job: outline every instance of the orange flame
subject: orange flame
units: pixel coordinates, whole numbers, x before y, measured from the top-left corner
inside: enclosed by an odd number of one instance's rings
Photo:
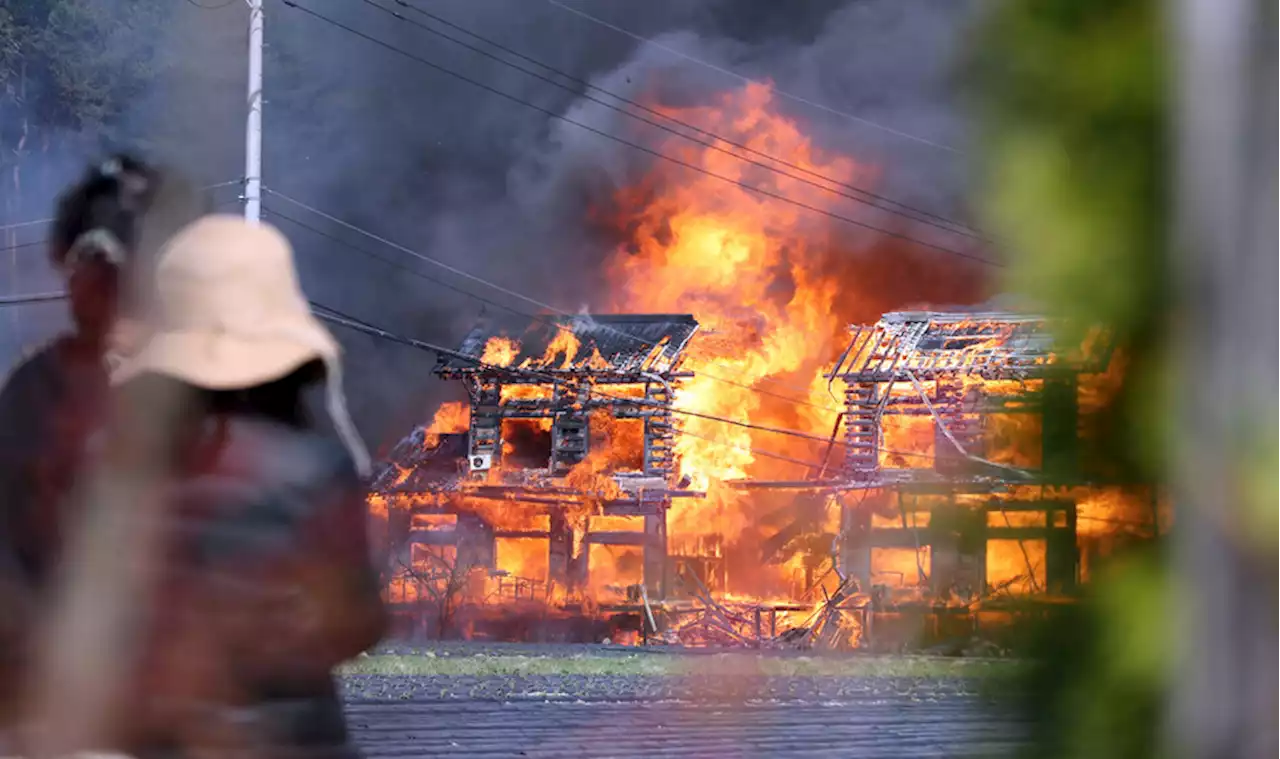
[[[424,437],[424,446],[428,448],[434,448],[440,444],[440,435],[466,432],[469,427],[469,420],[470,409],[469,405],[460,401],[443,403],[436,412],[427,428]],[[404,477],[409,476],[406,470]]]
[[[565,329],[559,329],[553,339],[549,344],[541,360],[542,365],[550,367],[558,366],[560,370],[567,370],[572,367],[580,347],[580,341],[572,331]],[[556,360],[562,356],[561,361]]]
[[[832,358],[847,322],[840,304],[841,282],[828,273],[827,248],[801,210],[704,175],[668,177],[656,172],[642,187],[624,190],[615,202],[627,215],[631,238],[608,265],[615,295],[611,310],[639,312],[693,312],[705,333],[690,346],[684,366],[697,374],[678,390],[676,406],[704,414],[799,429],[825,437],[835,418],[820,370]],[[755,521],[743,499],[718,483],[748,476],[804,477],[806,469],[757,455],[756,448],[778,450],[795,459],[818,461],[821,447],[700,418],[685,418],[677,447],[682,472],[711,493],[708,503],[676,505],[669,514],[669,533],[680,536],[717,535],[731,541],[742,537]],[[841,182],[864,183],[873,180],[877,172],[846,157],[821,155],[795,123],[773,113],[771,88],[760,84],[723,96],[715,106],[687,109],[671,115],[733,137],[737,142]],[[663,149],[710,172],[745,181],[748,165],[722,153],[674,141]],[[825,208],[832,198],[802,182],[779,175],[753,177],[752,183]],[[755,391],[755,387],[800,401],[800,405]]]
[[[511,365],[519,354],[521,349],[520,342],[514,339],[500,336],[494,336],[487,341],[480,359],[482,363],[500,367],[507,367]]]

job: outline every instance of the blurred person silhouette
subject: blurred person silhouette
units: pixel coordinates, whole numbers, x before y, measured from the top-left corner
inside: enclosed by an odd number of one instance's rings
[[[124,396],[146,399],[179,385],[186,400],[179,412],[161,498],[158,549],[137,630],[137,662],[113,710],[112,747],[142,758],[179,756],[354,757],[332,669],[378,642],[387,625],[378,579],[369,554],[364,497],[370,459],[345,410],[338,344],[312,313],[296,277],[291,246],[277,229],[231,216],[211,215],[194,222],[171,239],[158,258],[145,342],[113,372],[112,381]],[[330,424],[324,425],[309,404],[312,390],[322,390]]]
[[[85,466],[89,445],[104,421],[109,387],[107,366],[121,301],[122,284],[136,261],[143,217],[156,199],[161,174],[156,169],[129,155],[115,155],[94,166],[59,198],[49,245],[50,261],[63,278],[69,299],[71,327],[14,368],[0,393],[0,609],[0,741],[15,718],[21,673],[28,665],[30,626],[49,588],[51,572],[63,541],[69,490]]]

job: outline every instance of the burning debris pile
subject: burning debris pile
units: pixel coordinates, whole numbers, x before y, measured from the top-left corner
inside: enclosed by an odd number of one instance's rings
[[[464,384],[470,401],[446,405],[395,449],[372,491],[371,510],[385,516],[392,559],[387,578],[389,601],[458,634],[524,636],[493,621],[517,619],[540,630],[582,619],[612,619],[610,636],[695,645],[858,647],[903,614],[996,612],[1002,603],[1068,596],[1122,535],[1154,535],[1162,524],[1160,505],[1151,489],[1109,481],[1081,464],[1078,420],[1103,401],[1123,371],[1101,332],[1078,350],[1057,347],[1043,318],[1005,313],[892,311],[905,302],[972,298],[974,276],[953,259],[938,261],[879,237],[837,235],[797,209],[701,173],[673,175],[660,167],[598,203],[591,220],[620,241],[606,268],[608,314],[550,315],[479,323],[437,370],[439,377]],[[822,156],[792,122],[772,112],[769,88],[751,85],[706,108],[684,108],[677,115],[836,183],[866,183],[877,173],[843,156]],[[720,152],[675,141],[666,151],[713,174],[738,178],[747,168]],[[834,199],[809,183],[773,172],[750,182],[825,209]],[[884,283],[910,281],[899,293]]]

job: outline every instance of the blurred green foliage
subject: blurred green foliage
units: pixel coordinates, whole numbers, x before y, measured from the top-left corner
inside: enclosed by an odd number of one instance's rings
[[[1133,480],[1161,480],[1170,380],[1170,265],[1168,240],[1171,176],[1170,135],[1163,7],[1154,0],[1001,0],[988,9],[963,71],[972,93],[980,145],[977,155],[982,214],[1009,261],[1007,286],[1046,312],[1065,319],[1069,338],[1078,339],[1093,325],[1107,325],[1128,361],[1123,388],[1109,406],[1088,421],[1103,454]],[[1037,725],[1033,756],[1081,759],[1156,757],[1167,672],[1172,662],[1167,576],[1158,545],[1124,556],[1094,578],[1081,602],[1029,636],[1035,662],[1015,691]]]
[[[1109,457],[1151,476],[1160,465],[1158,399],[1162,394],[1168,326],[1167,192],[1170,185],[1169,146],[1160,5],[1152,0],[1012,0],[995,5],[974,40],[964,75],[974,86],[974,111],[979,129],[978,174],[982,181],[980,209],[1009,259],[1007,288],[1026,297],[1040,309],[1064,319],[1078,339],[1092,325],[1107,324],[1130,361],[1125,393],[1093,422],[1106,426],[1096,435]]]

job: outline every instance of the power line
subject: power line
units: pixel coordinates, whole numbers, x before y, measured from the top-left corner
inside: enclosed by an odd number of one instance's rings
[[[331,313],[316,315],[326,320],[369,335],[408,346],[464,360],[477,366],[497,371],[554,380],[553,376],[526,369],[503,367],[487,363],[476,357],[424,341],[404,337],[340,312],[335,309],[311,301],[312,305]],[[689,432],[681,429],[679,434],[697,438],[714,444],[736,449],[766,458],[771,458],[812,468],[819,467],[816,463],[746,447]],[[602,398],[642,404],[641,399],[617,397],[603,393],[593,388],[590,392]],[[745,425],[734,420],[702,415],[708,418],[730,424]],[[689,413],[673,407],[672,413]]]
[[[319,318],[378,338],[472,363],[479,367],[510,374],[524,375],[546,380],[554,381],[556,377],[533,370],[507,367],[490,364],[474,356],[430,342],[403,336],[376,326],[314,300],[308,300],[312,307],[329,313],[316,313]],[[807,439],[818,442],[830,442],[825,438],[800,431],[770,427],[684,409],[672,408],[673,413],[749,429]],[[679,434],[738,449],[753,454],[816,468],[815,463],[721,441],[681,429]],[[0,296],[0,307],[64,300],[68,297],[65,290],[18,296]],[[592,388],[590,392],[604,399],[645,405],[662,406],[657,403],[648,404],[639,399],[612,395]],[[925,455],[905,452],[887,451],[907,455]]]
[[[42,246],[48,244],[50,240],[44,239],[37,240],[8,246],[0,246],[0,252],[14,251],[20,249],[38,246]]]
[[[569,312],[521,293],[502,286],[431,257],[331,215],[268,187],[264,187],[264,192],[363,236],[461,277],[491,288],[541,309],[566,317],[573,317]],[[838,414],[837,410],[792,397],[771,392],[754,386],[702,372],[699,374],[709,379],[803,405]],[[540,318],[511,308],[419,273],[424,278],[440,283],[453,290],[509,311],[514,314],[537,320]],[[650,348],[656,347],[656,343],[605,325],[600,325],[607,331]],[[547,325],[573,333],[569,326],[544,321]],[[336,238],[324,235],[340,243],[350,245]],[[292,220],[303,226],[300,221]],[[803,391],[807,388],[795,388]],[[351,246],[357,250],[363,249]]]
[[[281,0],[287,5],[330,25],[362,38],[383,48],[454,78],[577,127],[660,159],[698,172],[763,196],[778,200],[809,211],[890,237],[990,266],[1003,268],[1003,264],[975,255],[892,231],[811,205],[772,191],[755,186],[709,170],[659,151],[622,138],[572,118],[527,101],[429,60],[413,54],[314,11],[291,0]]]
[[[430,342],[403,336],[376,326],[336,309],[313,300],[308,300],[314,309],[330,313],[316,313],[319,318],[377,338],[469,362],[481,367],[505,373],[518,374],[554,381],[554,376],[527,369],[504,367],[487,363],[474,356]],[[830,442],[825,438],[795,430],[765,426],[679,408],[671,408],[673,413],[750,429],[806,439],[818,442]],[[677,433],[757,455],[812,467],[820,466],[815,463],[729,443],[682,429]],[[16,296],[0,296],[0,307],[59,301],[68,297],[64,290]],[[601,398],[645,405],[661,406],[657,403],[647,404],[640,399],[612,395],[593,389],[589,391]],[[887,453],[928,458],[927,454],[879,449]]]
[[[514,367],[506,367],[486,362],[479,358],[468,354],[431,343],[401,336],[340,312],[327,306],[319,306],[334,314],[346,326],[364,331],[368,334],[473,363],[478,367],[507,374],[521,375],[548,381],[556,381],[557,377],[537,370]],[[821,442],[827,442],[827,438],[823,438],[798,431],[773,428],[683,409],[671,408],[672,413],[708,420],[755,430],[806,438]],[[607,400],[622,401],[639,405],[665,408],[664,404],[609,394],[591,387],[588,392]],[[818,466],[810,462],[798,462],[810,466]],[[681,430],[679,434],[685,434],[686,430]]]
[[[54,221],[55,217],[48,217],[39,219],[0,225],[0,231],[50,223]],[[202,191],[207,191],[243,183],[243,179],[237,179],[203,186],[199,189]],[[219,206],[226,204],[220,203]]]
[[[371,0],[362,1],[398,19],[497,62],[634,119],[679,137],[753,165],[844,198],[949,232],[981,240],[981,235],[957,221],[898,201],[831,177],[769,154],[687,122],[574,76],[464,28],[428,11],[416,7],[403,0],[391,0],[399,5],[505,52],[556,74],[580,86],[603,93],[615,99],[719,142],[821,180],[820,182],[790,173],[771,165],[742,156],[717,144],[697,139],[668,126],[586,93],[581,93],[560,81],[520,66],[490,52],[408,18]],[[902,210],[897,210],[872,202],[866,198],[876,199]],[[843,188],[851,192],[843,192],[836,188]]]
[[[431,343],[401,336],[339,311],[312,301],[313,305],[329,311],[347,322],[335,322],[388,340],[455,358],[495,372],[529,377],[554,382],[560,378],[539,370],[517,367],[507,367],[489,363],[478,357]],[[829,444],[833,442],[828,438],[790,429],[766,426],[680,408],[670,408],[671,413],[702,419],[753,430],[800,438]],[[767,457],[817,468],[818,464],[737,445],[680,429],[678,434],[685,435]],[[600,398],[645,406],[667,408],[664,404],[631,397],[617,396],[590,387],[588,392]],[[934,458],[927,454],[879,448],[884,453],[925,458]],[[837,445],[848,445],[840,441],[833,441]]]
[[[443,355],[451,356],[461,359],[472,360],[469,356],[442,346],[392,333],[312,300],[308,301],[313,307],[330,313],[316,313],[317,317],[362,333],[410,347]]]
[[[50,223],[54,220],[52,217],[0,225],[0,231],[7,231],[7,230],[39,225]]]
[[[764,83],[662,44],[621,27],[555,0],[545,0],[549,4],[636,40],[717,72],[734,78],[745,83],[764,86]],[[789,99],[905,139],[957,154],[963,154],[960,150],[948,145],[934,141],[909,133],[842,111],[795,94],[780,90],[775,87],[773,91]]]
[[[368,256],[392,268],[441,286],[460,294],[507,311],[515,315],[540,320],[537,316],[515,309],[502,303],[482,296],[454,285],[440,278],[432,276],[412,267],[402,264],[391,258],[380,255],[366,248],[354,244],[295,218],[272,207],[264,206],[264,212],[274,217],[282,219],[354,251]],[[266,192],[276,194],[271,190],[266,188]],[[544,322],[555,327],[551,321]]]
[[[514,367],[506,367],[488,363],[477,357],[428,342],[402,336],[312,301],[313,305],[332,312],[333,316],[323,318],[382,339],[452,357],[492,371],[541,379],[545,381],[557,381],[557,377],[537,370]],[[679,408],[670,408],[671,413],[707,420],[744,428],[827,443],[832,442],[827,438],[800,431],[766,426]],[[681,428],[677,433],[753,454],[797,464],[816,469],[820,464],[766,451],[746,447],[704,436]],[[647,402],[642,399],[612,395],[594,388],[589,388],[589,393],[605,400],[620,401],[637,405],[666,408],[662,403]],[[924,458],[933,458],[927,454],[886,449],[880,448],[886,453]],[[838,445],[848,445],[839,441],[834,442]]]
[[[68,296],[65,292],[59,291],[53,291],[49,292],[11,296],[0,296],[0,307],[15,306],[51,302],[63,300]]]
[[[413,347],[456,358],[493,371],[526,376],[552,381],[557,380],[554,376],[530,369],[504,367],[488,363],[477,357],[431,343],[401,336],[329,307],[311,301],[312,305],[331,312],[330,316],[320,315],[325,319],[371,335]],[[679,434],[689,434],[693,437],[770,458],[774,458],[811,467],[819,466],[814,463],[744,447],[681,430]],[[767,428],[730,419],[672,408],[672,412],[760,430],[803,436],[808,434],[794,431]],[[590,387],[589,392],[605,399],[646,405],[663,406],[658,403],[647,404],[641,399],[614,396]]]
[[[375,233],[352,224],[268,187],[264,187],[264,192],[349,230],[463,278],[485,286],[543,309],[563,314],[566,313],[553,306],[485,279],[452,265],[426,255]]]
[[[568,317],[567,313],[517,292],[506,289],[339,219],[265,186],[265,192],[386,245],[475,280],[545,309]],[[270,213],[359,252],[365,253],[396,268],[447,287],[459,293],[507,310],[516,315],[542,322],[554,328],[573,333],[571,328],[509,307],[452,285],[379,256],[277,211],[267,209]],[[364,323],[369,329],[377,330],[380,336],[403,344],[434,351],[486,368],[505,373],[520,374],[554,382],[557,377],[534,370],[498,366],[486,363],[474,356],[440,346],[396,335]],[[752,430],[777,434],[833,445],[848,446],[844,442],[802,431],[756,424],[686,409],[672,408],[672,413],[717,422]],[[777,395],[756,387],[713,376],[702,372],[700,376],[738,386],[751,391],[837,413],[835,409],[829,409],[786,396]],[[612,395],[593,389],[593,393],[602,398],[646,405],[635,399]],[[602,325],[610,331],[650,347],[656,344],[625,332]],[[927,454],[881,448],[883,452],[893,455],[928,458]],[[350,320],[354,317],[338,314]]]
[[[358,252],[363,253],[397,269],[440,285],[466,296],[508,311],[515,315],[541,322],[554,328],[572,332],[570,327],[510,307],[466,290],[376,254],[272,209],[268,212]],[[269,188],[263,188],[267,192],[359,233],[428,262],[440,265],[494,288],[503,289],[499,286],[404,247],[294,200]],[[790,402],[807,406],[834,413],[839,411],[802,400],[771,392],[764,389],[722,378],[702,372],[701,376]],[[545,309],[567,316],[566,312],[513,291],[505,292]],[[652,348],[655,344],[625,332],[610,328],[606,329]],[[13,249],[45,244],[47,240],[40,240],[8,248]],[[439,348],[450,355],[461,356],[465,355],[449,349]],[[0,306],[10,305],[0,299]],[[33,300],[15,303],[37,302]]]
[[[477,294],[415,269],[361,247],[325,232],[279,211],[272,209],[265,209],[272,215],[289,222],[359,253],[363,253],[395,269],[425,280],[490,306],[494,306],[515,315],[576,335],[571,326],[560,324],[546,317],[519,310]],[[721,378],[700,370],[699,375],[711,380],[730,385],[791,403],[833,413],[840,413],[840,410],[778,393],[734,380]],[[651,348],[657,346],[657,343],[602,325],[611,332],[615,333]],[[562,315],[567,315],[562,311],[556,311]]]

